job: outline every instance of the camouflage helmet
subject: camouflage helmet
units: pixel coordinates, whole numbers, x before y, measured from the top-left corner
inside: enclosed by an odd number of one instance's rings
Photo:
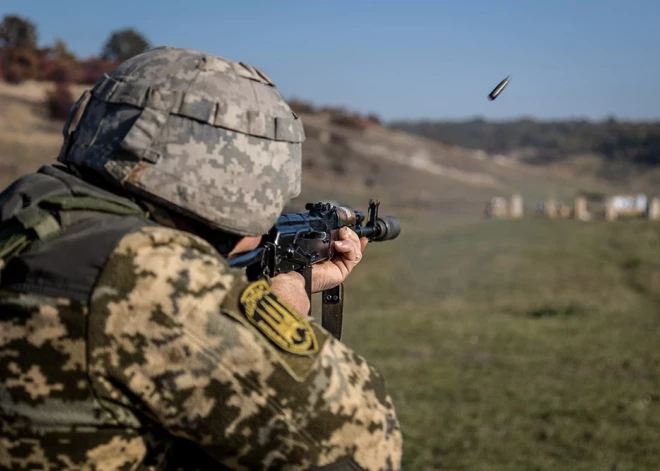
[[[255,67],[192,50],[167,47],[158,47],[127,60],[97,82],[93,89],[85,92],[72,109],[63,131],[65,139],[58,160],[68,165],[92,172],[146,199],[220,229],[239,235],[257,235],[266,233],[273,225],[287,202],[301,192],[301,144],[305,139],[301,121],[291,110],[267,75]]]

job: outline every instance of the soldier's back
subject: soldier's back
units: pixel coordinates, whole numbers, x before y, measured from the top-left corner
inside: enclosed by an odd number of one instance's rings
[[[264,282],[250,284],[244,276],[228,268],[226,261],[204,240],[178,230],[162,227],[138,215],[127,215],[111,205],[103,212],[80,209],[57,216],[65,228],[10,259],[0,276],[0,469],[125,469],[222,469],[220,462],[234,469],[304,469],[335,463],[336,469],[398,469],[401,456],[401,432],[382,378],[376,370],[317,325],[303,323],[314,335],[316,353],[310,355],[279,349],[241,312],[242,293],[265,288]],[[78,204],[101,207],[98,202],[52,198],[59,190],[76,197],[95,194],[95,189],[57,169],[49,168],[0,194],[0,223],[4,224],[28,205],[48,197],[70,209]],[[49,226],[28,211],[20,219],[47,235]],[[130,209],[130,203],[102,194],[116,203]]]
[[[76,220],[50,240],[36,241],[34,246],[10,259],[3,270],[0,286],[0,446],[0,469],[136,469],[136,463],[150,464],[145,461],[149,438],[158,434],[158,430],[144,430],[137,420],[134,427],[128,427],[125,418],[117,417],[96,397],[89,381],[88,360],[88,320],[90,295],[107,256],[124,234],[149,223],[134,216],[106,215],[78,211]],[[41,172],[25,177],[6,190],[0,197],[0,214],[5,224],[21,210],[45,197],[70,197],[77,192],[89,197],[89,193],[105,194],[58,168],[48,167]]]

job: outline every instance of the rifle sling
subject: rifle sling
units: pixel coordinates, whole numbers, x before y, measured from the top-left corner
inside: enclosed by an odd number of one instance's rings
[[[312,293],[311,291],[312,287],[312,269],[311,265],[306,265],[302,270],[302,274],[304,278],[306,294],[310,302],[310,307],[307,316],[310,317],[312,316],[312,307],[311,309]]]
[[[343,283],[338,286],[322,292],[322,326],[334,336],[337,340],[341,340],[343,315],[344,288]]]

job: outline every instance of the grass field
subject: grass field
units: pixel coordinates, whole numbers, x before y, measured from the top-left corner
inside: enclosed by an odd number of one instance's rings
[[[519,221],[481,221],[448,225],[408,225],[398,240],[368,247],[369,255],[347,283],[345,341],[376,364],[385,374],[404,429],[404,469],[535,470],[660,470],[660,224],[642,221],[581,223],[530,219]]]

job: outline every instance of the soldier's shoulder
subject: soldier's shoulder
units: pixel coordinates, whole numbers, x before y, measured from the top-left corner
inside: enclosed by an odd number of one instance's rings
[[[226,260],[205,240],[193,234],[180,230],[158,225],[140,227],[136,230],[125,235],[119,242],[112,255],[118,255],[135,254],[139,252],[146,253],[155,253],[163,255],[178,253],[183,255],[185,253],[188,258],[197,256],[208,255],[218,259],[226,264]]]
[[[96,287],[96,292],[113,292],[122,293],[127,296],[135,290],[139,290],[143,295],[160,298],[170,292],[179,294],[204,287],[231,286],[234,280],[243,275],[234,269],[229,268],[227,261],[205,240],[190,233],[162,226],[145,226],[127,234],[122,238],[108,258]]]

